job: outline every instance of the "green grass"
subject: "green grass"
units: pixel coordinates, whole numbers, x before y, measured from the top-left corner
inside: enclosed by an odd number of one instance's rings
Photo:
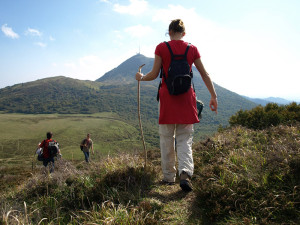
[[[144,167],[143,154],[137,154],[125,153],[123,146],[127,146],[123,141],[122,137],[130,137],[130,125],[125,124],[123,130],[122,124],[108,123],[108,127],[121,136],[116,136],[114,144],[118,144],[117,154],[107,155],[102,155],[98,152],[94,155],[90,164],[73,159],[64,158],[56,162],[56,168],[51,177],[43,174],[41,165],[34,165],[33,173],[28,173],[25,178],[19,177],[24,171],[22,166],[17,166],[17,162],[22,163],[21,159],[16,157],[10,157],[6,151],[1,153],[7,155],[6,162],[6,167],[0,166],[2,184],[7,184],[0,194],[0,224],[163,224],[300,224],[300,124],[288,125],[281,125],[261,130],[254,130],[239,126],[219,129],[218,133],[211,137],[194,145],[193,150],[195,169],[192,181],[195,191],[188,193],[181,192],[178,177],[174,186],[161,185],[160,150],[148,148],[148,160],[147,171]],[[96,121],[105,117],[102,115],[92,115],[89,119]],[[67,116],[64,120],[65,124],[71,123],[69,118],[75,118]],[[87,123],[89,123],[87,118],[81,118]],[[18,144],[22,150],[23,144]],[[106,137],[110,141],[109,136],[101,135]]]
[[[10,176],[21,167],[22,169],[18,176],[15,176],[15,182],[18,183],[23,180],[22,177],[26,178],[36,164],[38,165],[42,163],[37,161],[35,151],[39,142],[46,139],[46,131],[52,131],[54,139],[59,142],[61,151],[64,159],[80,162],[84,159],[82,152],[79,147],[80,142],[85,138],[87,133],[91,133],[91,137],[94,143],[95,156],[92,155],[91,158],[96,157],[100,158],[109,155],[113,155],[120,152],[137,152],[142,151],[143,147],[140,138],[140,132],[135,125],[124,122],[115,114],[111,113],[98,113],[96,114],[83,115],[79,114],[66,115],[56,114],[42,115],[22,114],[0,114],[0,125],[2,132],[0,138],[0,176],[5,181],[8,176],[10,183],[14,178]],[[0,187],[2,187],[7,182],[1,182]]]
[[[273,127],[263,130],[255,131],[241,126],[224,130],[212,138],[198,145],[195,150],[194,159],[197,163],[195,167],[197,171],[201,171],[195,179],[197,199],[195,202],[196,207],[203,207],[205,217],[210,223],[233,224],[277,224],[298,224],[300,216],[300,124],[290,126],[281,126]]]
[[[67,157],[71,157],[72,153],[76,156],[80,152],[79,145],[81,141],[85,137],[87,133],[90,133],[94,143],[95,150],[105,154],[120,150],[120,146],[122,146],[122,150],[135,150],[139,148],[140,144],[139,135],[139,131],[132,125],[122,121],[115,114],[101,113],[88,115],[59,115],[55,114],[47,115],[34,115],[12,114],[0,114],[0,126],[4,131],[0,138],[0,153],[1,158],[10,156],[15,157],[26,154],[30,155],[34,153],[39,142],[46,138],[46,131],[52,131],[56,140],[60,143],[60,147],[64,156]]]

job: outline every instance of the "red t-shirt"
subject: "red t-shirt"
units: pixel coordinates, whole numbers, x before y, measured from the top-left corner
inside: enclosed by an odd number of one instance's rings
[[[162,78],[162,85],[159,91],[160,107],[159,120],[159,124],[191,124],[198,123],[199,121],[197,113],[196,96],[192,86],[186,93],[178,95],[170,95],[167,88],[164,78]],[[170,65],[171,61],[171,55],[167,46],[164,42],[156,46],[155,54],[162,58],[162,63],[164,72],[168,77],[168,69]],[[173,54],[177,55],[185,53],[188,43],[181,40],[173,40],[168,42],[172,50]],[[187,60],[190,66],[190,68],[196,59],[201,58],[198,50],[194,45],[190,45],[187,56]]]
[[[43,148],[43,157],[45,158],[49,158],[50,156],[50,154],[48,148],[49,142],[54,141],[51,139],[45,139],[47,140],[43,140],[39,146],[39,147]]]

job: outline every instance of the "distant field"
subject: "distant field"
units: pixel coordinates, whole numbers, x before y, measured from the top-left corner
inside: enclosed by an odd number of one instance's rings
[[[42,163],[38,161],[35,153],[38,143],[46,138],[46,131],[52,131],[55,140],[59,142],[62,155],[64,159],[71,160],[77,163],[83,162],[84,157],[79,147],[80,143],[87,133],[91,133],[91,137],[94,143],[95,155],[91,155],[91,160],[98,160],[108,155],[112,155],[123,151],[130,152],[143,152],[143,147],[141,141],[140,132],[138,126],[138,121],[128,122],[121,120],[117,114],[111,113],[81,114],[6,114],[0,113],[0,125],[1,129],[0,142],[0,193],[2,187],[12,186],[31,174],[32,169],[36,169],[41,167]],[[145,138],[147,149],[154,147],[158,147],[159,142],[157,124],[150,123],[145,121],[143,124]],[[195,125],[195,141],[199,140],[199,136],[205,137],[213,132],[217,128],[213,126],[203,126],[201,122],[200,124]]]
[[[39,142],[45,139],[47,131],[52,131],[55,140],[59,142],[63,158],[76,161],[83,160],[83,155],[79,147],[81,140],[85,137],[87,133],[91,133],[91,137],[94,143],[95,154],[94,158],[100,158],[109,154],[111,155],[120,151],[142,151],[143,149],[140,139],[140,133],[134,126],[119,119],[117,115],[110,113],[98,113],[89,115],[75,114],[70,115],[60,114],[35,115],[29,114],[0,114],[0,125],[1,129],[0,142],[0,179],[8,179],[13,180],[22,174],[28,174],[31,170],[33,166],[42,164],[36,160],[35,151]]]

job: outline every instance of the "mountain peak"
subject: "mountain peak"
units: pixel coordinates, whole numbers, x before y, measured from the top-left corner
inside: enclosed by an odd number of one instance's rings
[[[138,70],[139,66],[143,64],[146,64],[143,68],[144,73],[149,72],[152,68],[152,67],[154,60],[153,58],[149,58],[139,53],[131,57],[112,70],[106,73],[101,77],[96,80],[96,81],[108,84],[127,84],[135,82],[135,80],[134,76]]]

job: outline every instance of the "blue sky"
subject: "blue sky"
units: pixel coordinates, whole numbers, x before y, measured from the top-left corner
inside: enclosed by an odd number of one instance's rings
[[[34,0],[0,0],[0,88],[43,78],[61,75],[82,80],[96,80],[106,72],[116,67],[125,60],[134,55],[140,50],[146,57],[154,57],[155,46],[161,42],[170,39],[166,34],[170,20],[180,17],[185,22],[187,36],[183,40],[190,42],[198,47],[203,62],[214,82],[236,93],[252,97],[278,97],[300,101],[300,1],[294,0],[217,0],[211,1],[197,0],[155,0],[151,1],[141,0]]]

